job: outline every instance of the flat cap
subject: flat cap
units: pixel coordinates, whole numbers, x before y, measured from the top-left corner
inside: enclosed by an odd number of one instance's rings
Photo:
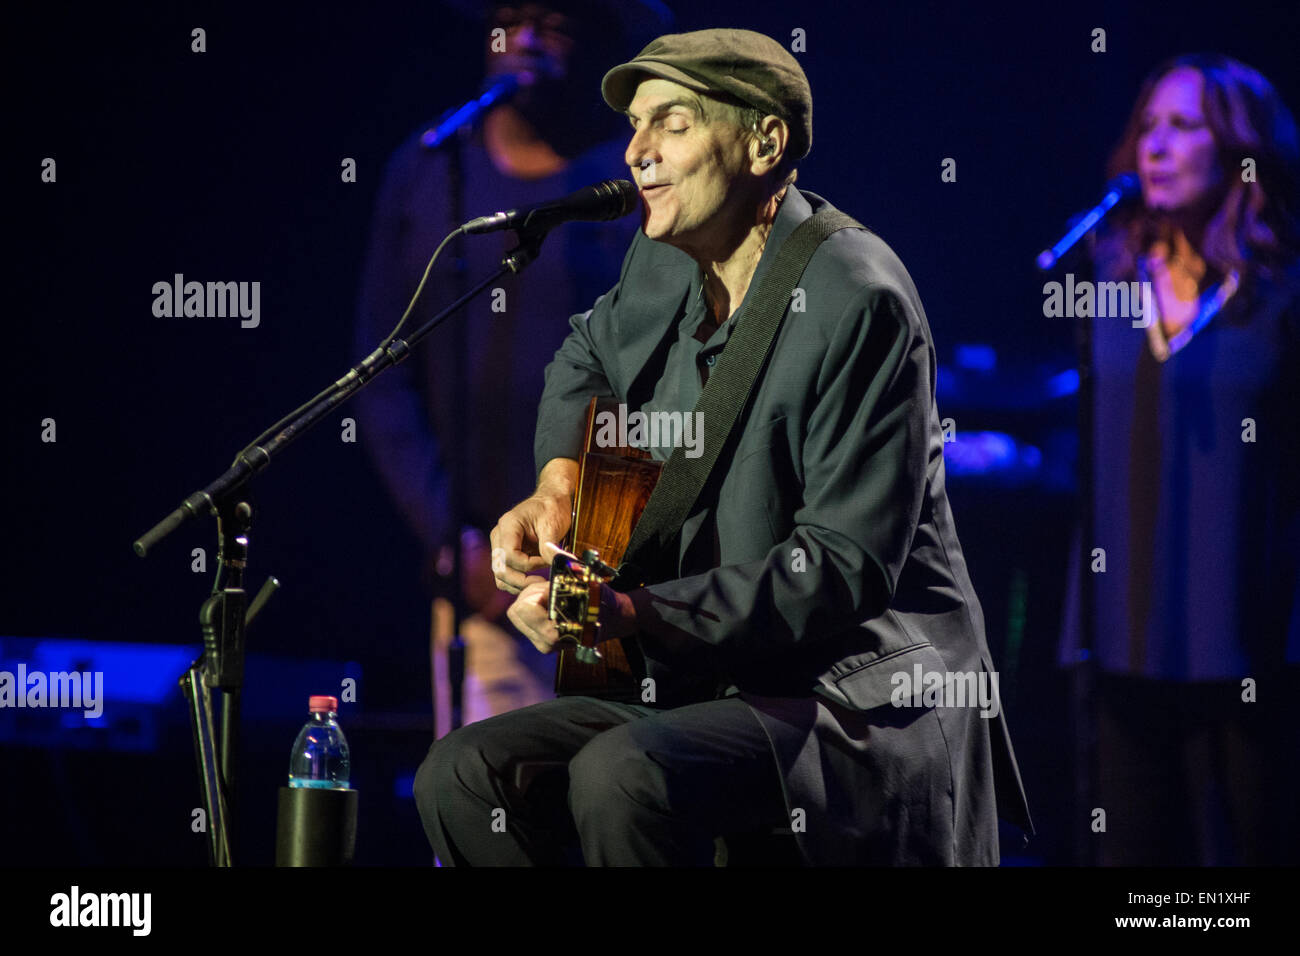
[[[643,73],[657,76],[701,93],[723,94],[786,120],[791,130],[790,155],[797,161],[808,154],[812,140],[812,97],[807,77],[795,57],[773,38],[743,29],[712,29],[661,36],[648,44],[635,58],[608,71],[602,80],[602,94],[607,103],[620,113],[627,110]]]

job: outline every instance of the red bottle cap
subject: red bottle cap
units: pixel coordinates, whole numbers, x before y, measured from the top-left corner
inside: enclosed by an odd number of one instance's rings
[[[309,697],[309,712],[313,713],[332,712],[337,712],[338,708],[338,701],[336,697],[330,696],[318,696],[314,695]]]

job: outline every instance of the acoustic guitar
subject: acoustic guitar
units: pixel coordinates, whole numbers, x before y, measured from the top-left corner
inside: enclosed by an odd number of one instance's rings
[[[664,463],[653,459],[648,451],[628,446],[600,447],[596,440],[597,414],[615,407],[612,400],[590,400],[570,530],[563,543],[564,549],[552,558],[549,615],[567,644],[560,647],[555,686],[556,695],[578,694],[630,701],[639,700],[641,690],[635,661],[640,657],[634,642],[614,639],[597,644],[599,631],[600,585],[616,575],[635,527],[658,480]]]

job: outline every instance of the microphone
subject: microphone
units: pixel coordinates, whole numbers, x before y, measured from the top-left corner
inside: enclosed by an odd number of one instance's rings
[[[1041,252],[1036,259],[1037,267],[1042,271],[1047,271],[1054,267],[1061,257],[1088,232],[1095,227],[1106,214],[1119,204],[1137,197],[1140,193],[1140,181],[1134,173],[1123,173],[1106,184],[1106,192],[1101,201],[1084,215],[1054,246]]]
[[[595,185],[586,187],[560,199],[478,218],[465,223],[460,229],[467,234],[477,234],[509,229],[519,232],[544,232],[561,223],[578,220],[585,221],[602,221],[620,218],[632,212],[638,206],[638,190],[631,182],[624,180],[606,180]]]
[[[482,93],[462,106],[444,114],[436,124],[421,135],[421,146],[431,150],[440,147],[464,126],[471,125],[494,106],[503,104],[513,98],[521,88],[532,85],[535,80],[533,73],[524,72],[517,74],[506,74],[498,77],[485,87]]]

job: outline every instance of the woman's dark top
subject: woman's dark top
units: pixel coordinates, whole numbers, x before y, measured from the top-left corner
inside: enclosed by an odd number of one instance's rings
[[[1203,329],[1163,362],[1155,358],[1147,329],[1133,326],[1132,318],[1092,318],[1095,536],[1075,553],[1095,565],[1094,548],[1105,549],[1105,571],[1094,574],[1096,660],[1102,671],[1169,680],[1238,680],[1300,659],[1300,488],[1297,482],[1300,439],[1300,276],[1293,270],[1280,278],[1245,283]],[[1077,574],[1071,574],[1061,658],[1077,661]]]

